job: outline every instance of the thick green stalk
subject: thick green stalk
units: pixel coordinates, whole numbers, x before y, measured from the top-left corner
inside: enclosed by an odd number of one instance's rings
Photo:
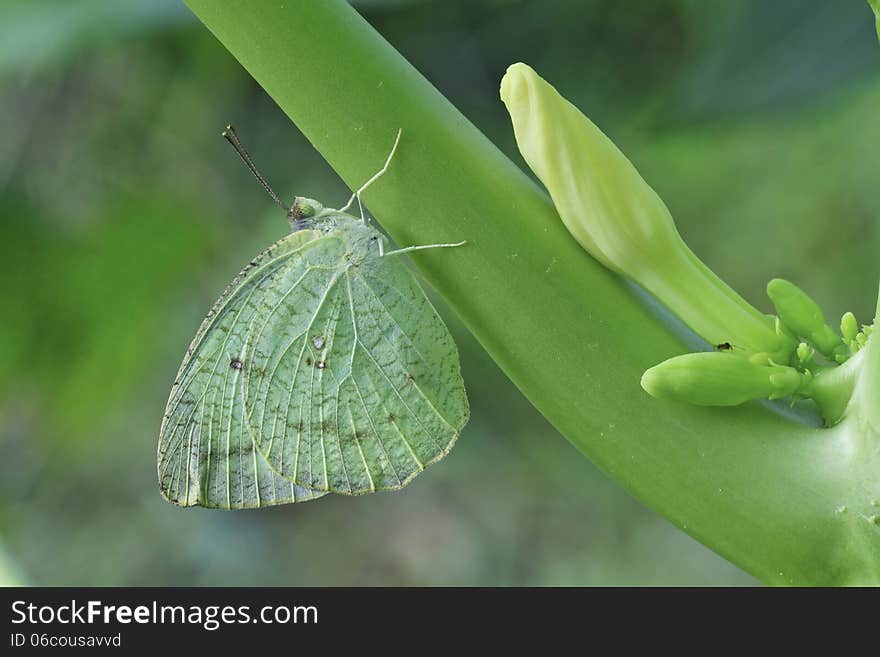
[[[853,508],[877,473],[840,452],[842,442],[829,440],[828,432],[801,424],[756,404],[730,409],[708,409],[652,399],[638,386],[642,371],[684,349],[622,281],[587,255],[563,227],[548,198],[342,0],[188,1],[189,6],[278,103],[351,187],[362,182],[379,167],[399,127],[404,135],[389,173],[365,195],[367,204],[399,245],[468,240],[466,248],[413,254],[413,263],[450,305],[524,394],[569,440],[632,493],[692,535],[768,583],[825,584],[880,582],[880,534],[852,543],[851,525],[840,521],[839,507]],[[473,481],[473,495],[479,495],[482,482]]]

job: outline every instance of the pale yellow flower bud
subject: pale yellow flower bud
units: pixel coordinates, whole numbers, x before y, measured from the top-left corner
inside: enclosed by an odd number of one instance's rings
[[[520,63],[510,66],[501,83],[501,96],[510,114],[519,148],[524,158],[548,190],[562,220],[575,239],[601,263],[638,283],[711,344],[735,343],[748,352],[769,352],[777,362],[788,362],[797,344],[790,336],[777,333],[772,320],[758,312],[707,268],[685,245],[665,204],[603,132],[527,65]]]

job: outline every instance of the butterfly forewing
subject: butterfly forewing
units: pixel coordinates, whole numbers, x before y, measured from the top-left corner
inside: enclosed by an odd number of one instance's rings
[[[245,404],[254,441],[272,468],[284,477],[310,489],[350,494],[400,488],[428,465],[447,454],[468,417],[467,402],[459,370],[457,350],[451,336],[410,272],[397,257],[380,258],[377,252],[358,253],[364,242],[348,238],[360,227],[335,231],[315,241],[303,256],[312,264],[305,274],[291,260],[274,276],[277,287],[254,298],[256,320],[252,329]]]
[[[277,287],[264,294],[257,303],[257,318],[251,335],[250,362],[246,403],[253,434],[261,451],[275,470],[284,476],[293,479],[293,472],[299,473],[299,481],[314,481],[319,488],[327,490],[323,450],[319,450],[324,433],[329,433],[331,412],[321,393],[324,376],[332,376],[321,356],[332,343],[334,330],[327,313],[338,315],[337,281],[344,266],[347,244],[336,236],[326,236],[317,240],[304,256],[304,263],[290,263],[278,273]]]
[[[323,494],[295,484],[278,476],[255,447],[248,427],[244,404],[244,380],[247,375],[248,342],[260,299],[276,288],[278,275],[306,262],[302,254],[318,235],[310,230],[289,235],[266,250],[246,267],[229,286],[204,320],[184,359],[171,392],[160,432],[158,464],[161,491],[170,501],[185,506],[196,505],[225,508],[245,508],[308,500]]]

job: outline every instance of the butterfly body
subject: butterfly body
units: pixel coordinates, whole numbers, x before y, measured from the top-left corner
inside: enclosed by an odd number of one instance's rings
[[[360,218],[321,206],[317,201],[298,197],[288,213],[294,230],[251,261],[231,283],[204,320],[184,358],[172,389],[160,432],[158,462],[160,487],[165,498],[177,504],[229,508],[246,508],[306,500],[331,492],[351,495],[400,488],[450,450],[469,415],[455,344],[439,316],[400,257],[381,256],[381,234]]]

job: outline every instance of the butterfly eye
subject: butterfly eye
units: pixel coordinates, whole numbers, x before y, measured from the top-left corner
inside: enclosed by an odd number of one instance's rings
[[[312,209],[308,206],[294,205],[291,210],[292,216],[297,220],[311,217],[314,213]]]
[[[296,197],[290,211],[290,213],[293,218],[298,220],[310,218],[315,216],[317,212],[316,207],[306,199],[300,197]]]

